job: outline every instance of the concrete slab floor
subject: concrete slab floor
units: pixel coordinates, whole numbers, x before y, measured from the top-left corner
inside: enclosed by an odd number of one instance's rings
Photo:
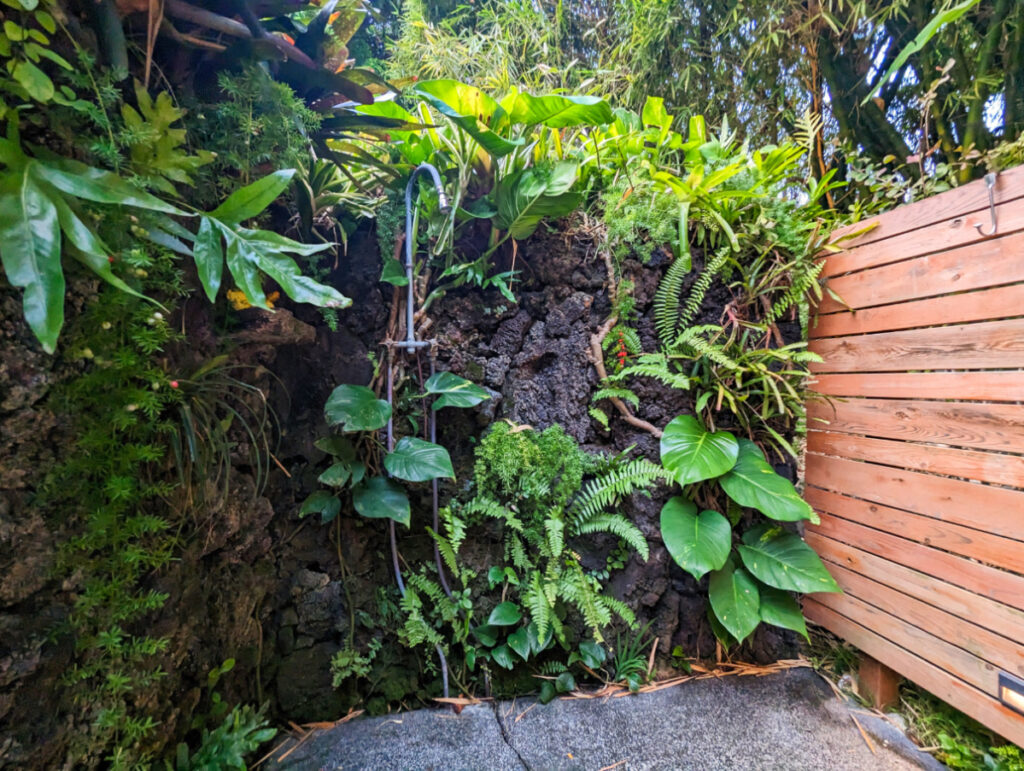
[[[354,721],[319,733],[296,748],[281,762],[269,761],[267,767],[279,771],[353,771],[357,769],[439,771],[468,769],[548,771],[619,771],[685,769],[705,770],[856,771],[944,768],[884,721],[858,714],[857,719],[872,736],[873,753],[851,717],[851,711],[812,670],[801,668],[762,677],[733,677],[695,681],[651,693],[619,698],[557,701],[534,707],[532,699],[474,705],[455,715],[447,710],[427,710]]]

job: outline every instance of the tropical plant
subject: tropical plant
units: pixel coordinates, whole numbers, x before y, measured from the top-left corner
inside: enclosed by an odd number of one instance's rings
[[[807,635],[802,613],[791,593],[836,592],[840,589],[815,553],[802,539],[779,524],[819,519],[811,507],[800,497],[791,483],[773,470],[756,444],[725,431],[707,432],[693,416],[678,416],[666,426],[661,442],[661,460],[666,470],[684,489],[684,495],[671,498],[661,510],[661,535],[672,558],[698,581],[709,574],[710,616],[719,638],[727,644],[743,642],[762,621]],[[734,543],[734,529],[751,509],[767,519],[745,530]],[[695,500],[726,505],[725,513],[698,506]]]

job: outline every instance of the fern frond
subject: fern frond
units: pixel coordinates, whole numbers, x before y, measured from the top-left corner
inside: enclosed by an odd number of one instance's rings
[[[721,247],[713,256],[695,282],[681,312],[677,315],[676,320],[666,335],[662,335],[659,327],[659,334],[664,345],[669,345],[677,328],[689,326],[700,310],[707,292],[712,282],[725,265],[730,254],[730,247]]]
[[[547,535],[546,540],[549,556],[556,559],[561,556],[564,548],[564,523],[559,519],[549,518],[544,520],[544,527]]]
[[[619,537],[637,552],[645,562],[649,557],[649,548],[643,533],[630,521],[620,514],[599,514],[582,522],[576,529],[576,534],[608,533]]]
[[[436,532],[431,528],[427,527],[428,532],[434,540],[438,547],[438,550],[445,564],[453,574],[458,575],[460,571],[456,554],[456,550],[448,539]]]
[[[596,407],[592,406],[588,408],[588,414],[601,425],[603,429],[607,431],[609,428],[609,417],[604,411]]]
[[[617,398],[628,403],[635,408],[639,408],[639,397],[632,391],[626,388],[616,387],[603,387],[594,393],[592,397],[592,402],[597,402],[604,399]]]
[[[666,344],[672,339],[680,322],[680,311],[679,307],[684,280],[692,268],[685,260],[676,259],[671,264],[663,277],[655,294],[653,308],[655,316],[655,326],[660,339]]]
[[[667,478],[665,470],[659,465],[642,458],[638,458],[628,462],[617,468],[611,470],[587,483],[583,490],[570,506],[568,514],[571,524],[571,534],[577,534],[582,523],[597,515],[622,498],[640,489],[646,489],[659,480]]]
[[[540,571],[534,571],[523,595],[523,601],[529,611],[532,621],[536,624],[538,637],[543,640],[547,635],[552,626],[551,620],[553,615],[551,606],[541,584]]]
[[[669,387],[681,390],[688,390],[691,384],[691,380],[687,375],[672,371],[669,367],[668,357],[663,353],[642,354],[631,364],[626,366],[619,372],[609,376],[605,381],[611,383],[622,382],[631,377],[647,377],[655,380]]]

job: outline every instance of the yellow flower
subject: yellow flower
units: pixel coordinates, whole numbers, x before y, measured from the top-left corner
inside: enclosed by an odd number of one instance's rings
[[[252,307],[244,292],[237,289],[229,289],[226,294],[228,299],[231,303],[234,310],[239,311]],[[267,296],[266,301],[266,305],[268,309],[273,309],[275,303],[280,297],[280,292],[274,291]]]

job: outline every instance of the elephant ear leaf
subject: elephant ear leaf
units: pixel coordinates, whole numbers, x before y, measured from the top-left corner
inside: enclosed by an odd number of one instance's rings
[[[6,173],[0,185],[0,257],[10,285],[24,290],[23,303],[25,319],[47,353],[53,353],[64,321],[64,303],[65,281],[61,263],[61,237],[57,207],[32,173],[35,162],[29,161]]]

